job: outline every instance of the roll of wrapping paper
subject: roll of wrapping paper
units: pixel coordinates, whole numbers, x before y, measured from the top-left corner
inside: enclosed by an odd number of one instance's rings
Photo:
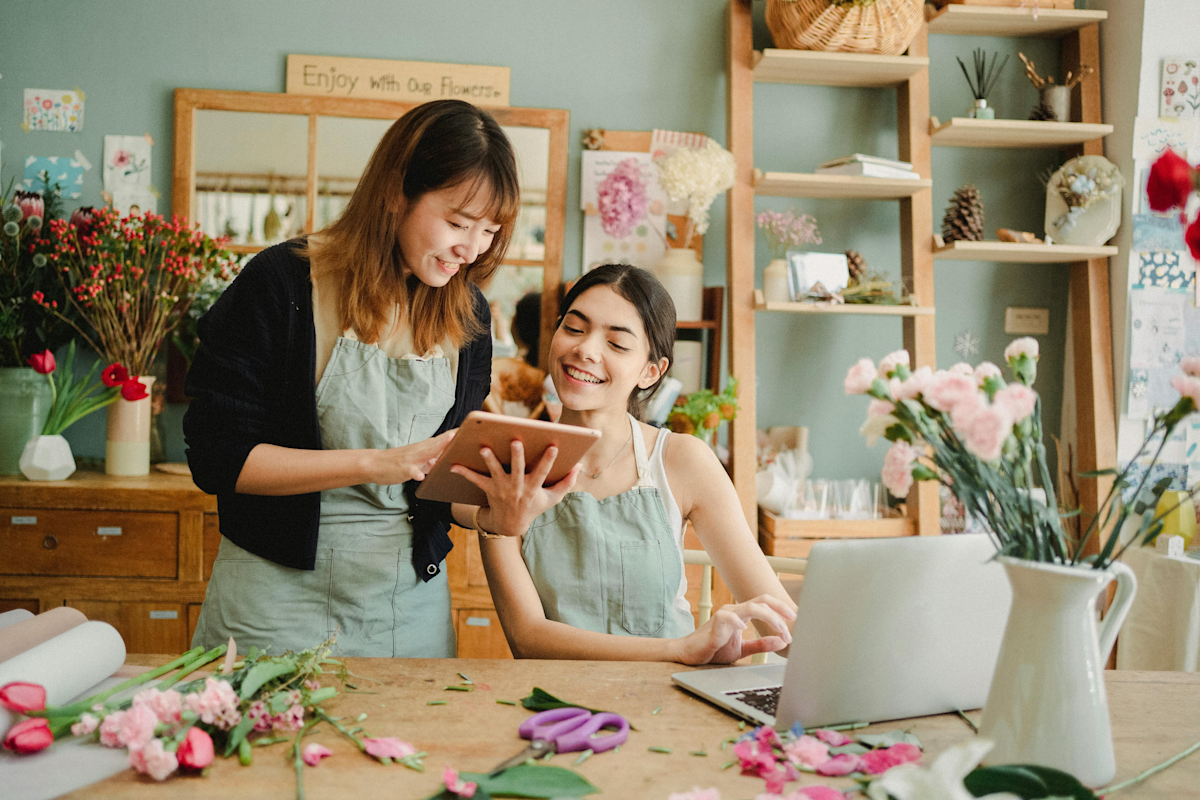
[[[62,606],[4,628],[0,629],[0,666],[4,662],[88,621],[83,613],[71,607]]]
[[[1,629],[26,620],[31,618],[35,615],[26,609],[19,608],[0,613],[0,629]]]
[[[40,684],[46,689],[48,706],[63,705],[110,676],[123,665],[126,653],[124,643],[119,633],[109,624],[97,621],[87,621],[0,664],[0,687],[15,680]],[[21,717],[0,708],[0,737]]]

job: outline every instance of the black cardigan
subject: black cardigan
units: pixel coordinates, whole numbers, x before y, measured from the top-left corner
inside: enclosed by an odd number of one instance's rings
[[[255,256],[198,324],[200,343],[185,382],[185,391],[193,399],[183,419],[188,461],[196,485],[207,493],[217,495],[221,534],[246,550],[284,566],[313,570],[318,542],[320,493],[270,497],[237,493],[235,485],[249,452],[260,442],[308,450],[322,449],[315,397],[315,333],[309,263],[295,254],[293,242],[272,246]],[[485,333],[460,348],[454,403],[437,433],[459,426],[469,411],[480,409],[490,387],[491,356],[490,309],[481,292],[475,287],[475,313]],[[452,545],[448,532],[451,521],[450,505],[415,498],[416,481],[404,485],[414,529],[413,566],[424,581],[433,577]]]

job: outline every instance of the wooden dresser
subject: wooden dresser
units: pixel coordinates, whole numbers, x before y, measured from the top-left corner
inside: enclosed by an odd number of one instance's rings
[[[32,483],[19,476],[0,476],[0,611],[23,607],[36,613],[61,605],[75,606],[90,619],[107,621],[121,632],[130,653],[175,653],[187,650],[220,542],[216,498],[200,491],[189,478],[154,472],[145,477],[121,478],[77,471],[68,481]],[[447,561],[460,658],[512,658],[491,602],[474,534],[457,528],[452,530],[455,547]]]

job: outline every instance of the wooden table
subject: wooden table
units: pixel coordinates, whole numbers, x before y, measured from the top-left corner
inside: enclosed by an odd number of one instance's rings
[[[519,700],[535,685],[568,700],[625,714],[637,728],[620,752],[597,755],[575,768],[603,792],[600,798],[666,800],[669,793],[716,786],[725,800],[752,797],[765,790],[762,779],[741,776],[736,767],[721,771],[733,752],[719,750],[721,739],[738,733],[737,720],[672,686],[669,675],[684,668],[664,663],[404,659],[345,659],[351,672],[383,682],[358,681],[359,686],[379,693],[341,695],[325,705],[333,715],[352,718],[365,711],[370,715],[364,724],[369,735],[399,737],[428,752],[423,775],[399,765],[384,766],[366,757],[326,724],[310,738],[329,747],[335,755],[304,771],[307,798],[426,798],[438,789],[443,766],[482,773],[522,748],[516,726],[530,714],[524,708],[497,704],[496,699]],[[1137,774],[1200,741],[1200,675],[1183,673],[1107,672],[1119,781]],[[254,765],[243,769],[235,759],[217,758],[208,777],[174,778],[161,785],[130,770],[68,796],[78,798],[294,798],[294,772],[281,744],[254,750]],[[1200,798],[1200,757],[1200,752],[1117,796],[1121,800],[1141,798]],[[926,746],[926,765],[947,747],[973,735],[964,722],[951,714],[872,726],[867,732],[884,732],[901,726],[912,730]],[[443,686],[460,683],[459,670],[469,676],[478,687],[472,693],[444,691]],[[126,664],[152,666],[166,662],[166,656],[130,655]],[[852,787],[849,779],[818,779],[810,774],[802,782]],[[571,767],[576,755],[557,756],[551,763]],[[651,746],[675,748],[671,755],[647,751]],[[708,757],[688,755],[703,745]],[[429,700],[447,700],[447,705],[428,706]],[[142,669],[127,665],[124,671],[134,675]]]

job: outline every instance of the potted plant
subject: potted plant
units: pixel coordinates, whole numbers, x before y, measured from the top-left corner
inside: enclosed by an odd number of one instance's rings
[[[709,389],[702,389],[687,395],[682,395],[677,398],[667,420],[667,425],[673,432],[693,435],[703,440],[715,449],[717,429],[722,422],[734,419],[739,409],[737,401],[737,379],[731,378],[723,391],[718,394]]]
[[[107,361],[123,364],[140,391],[129,386],[109,408],[106,442],[106,472],[115,475],[146,475],[150,469],[150,387],[155,379],[147,374],[163,342],[177,326],[190,305],[196,285],[210,275],[229,277],[234,257],[223,248],[224,240],[215,240],[178,217],[169,222],[155,213],[123,217],[110,207],[97,210],[85,207],[75,211],[69,221],[55,220],[50,223],[53,250],[49,256],[65,286],[69,302],[92,333],[73,323],[78,335]],[[62,313],[36,294],[34,298],[60,317]]]

